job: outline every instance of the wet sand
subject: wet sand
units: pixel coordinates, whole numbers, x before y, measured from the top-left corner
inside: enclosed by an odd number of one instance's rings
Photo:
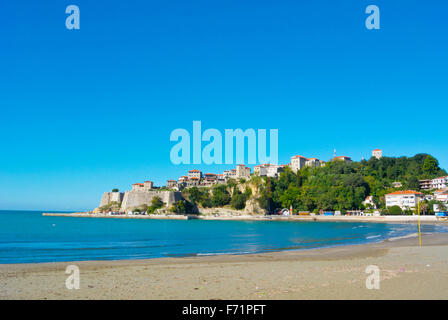
[[[67,262],[31,264],[9,264],[0,265],[0,299],[448,299],[448,233],[423,235],[423,246],[419,248],[418,237],[413,237],[374,244],[348,246],[307,250],[244,255],[233,255],[135,260]],[[65,285],[68,276],[65,272],[66,267],[73,264],[80,268],[80,290],[68,290]],[[377,265],[380,269],[380,290],[366,288],[366,278],[370,275],[364,272],[369,265]]]

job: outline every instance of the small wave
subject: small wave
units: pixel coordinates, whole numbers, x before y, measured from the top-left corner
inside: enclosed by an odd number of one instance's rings
[[[215,253],[198,253],[195,255],[200,256],[206,256],[223,255],[229,255],[246,254],[250,254],[255,252],[251,252],[245,251],[247,252],[231,252]]]
[[[412,234],[408,234],[403,236],[392,237],[387,240],[392,241],[393,241],[401,239],[410,238],[418,236],[418,233],[410,233]]]
[[[368,239],[369,239],[381,237],[381,235],[373,235],[375,236],[369,236],[365,238]]]

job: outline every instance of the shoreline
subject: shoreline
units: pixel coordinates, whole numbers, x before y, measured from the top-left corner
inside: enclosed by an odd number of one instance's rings
[[[373,243],[300,250],[293,250],[254,254],[224,255],[126,260],[112,260],[0,265],[0,299],[448,299],[448,233],[433,233],[423,235],[421,248],[416,236]],[[365,268],[369,265],[377,265],[381,270],[381,290],[366,290],[365,285]],[[81,290],[66,290],[65,285],[65,268],[73,263],[80,268]]]
[[[448,221],[447,217],[440,217],[432,215],[425,215],[419,216],[415,215],[411,216],[402,215],[398,216],[325,216],[321,215],[307,216],[276,216],[246,215],[230,216],[224,215],[220,216],[206,215],[167,215],[161,214],[139,215],[116,215],[110,216],[106,214],[95,214],[83,212],[75,213],[42,213],[42,216],[65,217],[90,218],[106,218],[129,219],[148,219],[171,220],[205,220],[228,221],[323,221],[346,222],[383,222],[406,223],[418,223],[419,219],[421,223],[447,223],[448,226]]]

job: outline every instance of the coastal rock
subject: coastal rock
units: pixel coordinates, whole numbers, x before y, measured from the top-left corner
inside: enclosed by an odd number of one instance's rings
[[[247,200],[245,210],[244,208],[244,213],[248,215],[262,215],[266,214],[266,210],[260,207],[259,203],[258,202],[255,198],[250,198],[252,199]]]

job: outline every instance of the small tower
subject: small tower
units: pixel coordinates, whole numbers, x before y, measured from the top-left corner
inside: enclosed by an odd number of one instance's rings
[[[372,157],[374,157],[378,159],[382,158],[382,150],[380,149],[374,149],[372,152]]]

